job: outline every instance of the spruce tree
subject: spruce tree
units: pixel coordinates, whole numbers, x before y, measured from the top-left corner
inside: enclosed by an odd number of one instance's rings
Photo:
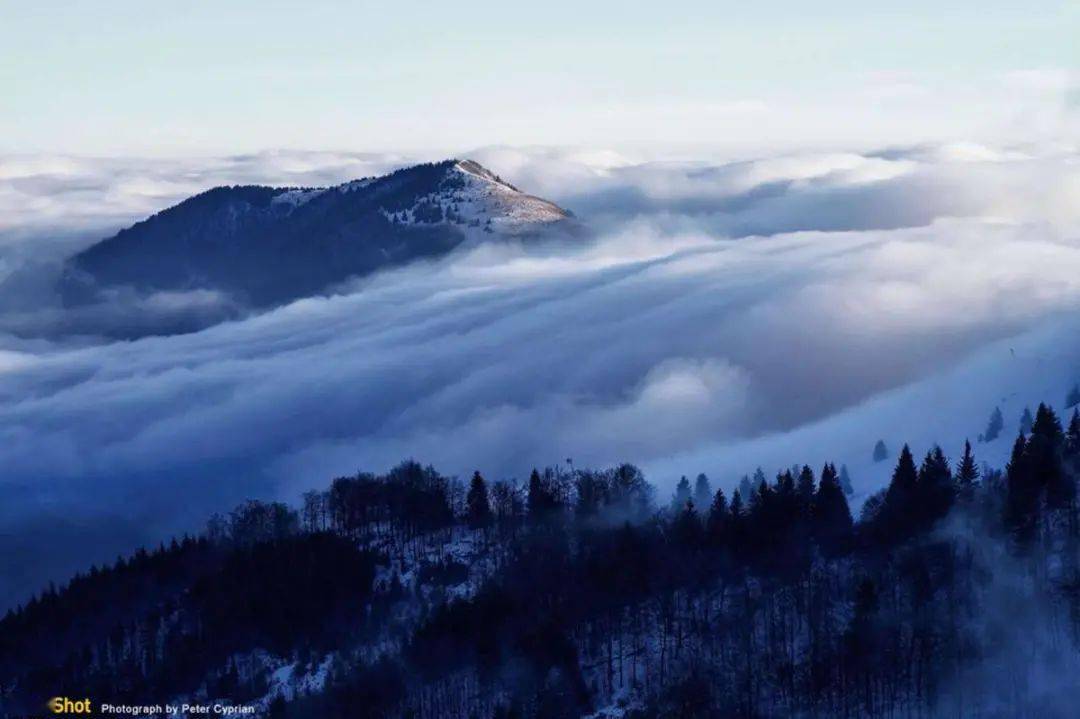
[[[486,528],[491,522],[491,510],[485,481],[478,470],[472,477],[466,499],[468,525],[474,529]]]
[[[697,507],[704,511],[708,507],[713,498],[713,495],[708,477],[703,473],[699,473],[696,478],[694,492],[694,500]]]
[[[1075,496],[1074,480],[1066,470],[1063,461],[1064,446],[1066,438],[1059,419],[1050,407],[1040,402],[1026,450],[1028,461],[1028,467],[1034,482],[1046,490],[1046,500],[1049,507],[1055,509],[1061,509],[1071,506]]]
[[[756,523],[760,523],[766,516],[771,508],[773,492],[764,479],[758,486],[751,496],[749,506],[748,515],[751,520]]]
[[[1022,544],[1026,544],[1034,535],[1036,513],[1039,497],[1037,485],[1033,482],[1026,455],[1027,440],[1021,432],[1014,443],[1010,460],[1006,467],[1006,478],[1005,525],[1017,540]]]
[[[879,439],[874,447],[872,457],[874,462],[880,462],[886,460],[889,456],[887,448],[883,440]]]
[[[555,499],[550,489],[536,468],[531,471],[528,487],[526,503],[529,517],[531,521],[539,520],[550,514],[555,507]]]
[[[1034,421],[1030,409],[1025,407],[1020,419],[1019,431],[1025,435],[1031,433]]]
[[[776,493],[779,499],[786,503],[791,501],[796,497],[795,480],[793,474],[790,470],[786,470],[777,476],[776,487]]]
[[[530,475],[527,493],[527,508],[530,515],[536,515],[541,511],[542,495],[543,490],[541,484],[541,479],[538,470],[534,468]]]
[[[1063,443],[1062,456],[1063,470],[1076,482],[1075,478],[1080,477],[1080,409],[1075,409],[1065,434],[1065,438]]]
[[[753,495],[754,487],[760,484],[760,480],[755,480],[753,484],[748,476],[744,475],[739,482],[738,492],[747,500]],[[757,477],[758,473],[761,473],[761,480],[763,480],[764,476],[759,467],[754,477]]]
[[[965,441],[964,454],[957,467],[956,475],[958,487],[958,493],[960,500],[966,503],[974,499],[975,488],[979,478],[979,470],[975,462],[971,446],[969,441]]]
[[[744,507],[740,490],[735,490],[730,506],[730,516],[734,522],[742,519],[744,514]]]
[[[905,534],[914,527],[912,520],[917,518],[916,503],[919,499],[918,492],[918,472],[910,448],[905,444],[902,449],[885,496],[884,511],[888,527],[891,531]]]
[[[995,407],[991,415],[986,429],[982,437],[982,441],[991,442],[997,439],[1004,427],[1004,421],[1002,413],[999,407]]]
[[[812,469],[808,466],[804,465],[800,472],[796,485],[796,494],[798,499],[799,511],[803,517],[809,517],[812,507],[816,491],[814,474]]]
[[[765,474],[763,470],[760,466],[756,468],[751,481],[753,488],[759,487],[762,482],[766,481]]]
[[[1074,385],[1067,394],[1065,406],[1066,409],[1075,407],[1080,404],[1080,385]]]
[[[684,474],[678,482],[672,498],[671,507],[673,513],[677,514],[682,511],[691,500],[691,487],[689,481]]]
[[[918,499],[914,508],[924,527],[928,527],[934,522],[948,514],[955,497],[955,490],[951,468],[940,446],[935,446],[925,457],[918,474]]]
[[[680,511],[676,513],[672,528],[677,542],[684,547],[690,548],[697,547],[701,542],[703,535],[703,530],[701,522],[692,500],[687,500]]]
[[[819,544],[827,554],[836,554],[841,552],[847,547],[851,537],[853,526],[853,521],[845,495],[840,485],[836,469],[833,464],[827,464],[822,469],[821,478],[814,496],[812,511],[814,534]]]
[[[846,464],[842,464],[839,473],[839,481],[842,489],[845,495],[851,497],[854,492],[849,472]]]
[[[723,492],[722,488],[718,488],[712,500],[707,521],[707,527],[709,535],[717,542],[722,539],[728,523],[728,507],[726,498]]]
[[[1034,422],[1029,430],[1031,434],[1046,438],[1047,441],[1056,448],[1059,447],[1064,439],[1064,435],[1060,421],[1052,409],[1043,403],[1039,403]]]
[[[1075,409],[1071,418],[1066,435],[1065,448],[1065,456],[1074,457],[1080,456],[1080,409]]]
[[[745,528],[747,521],[746,511],[740,490],[736,490],[733,494],[728,513],[728,525],[725,538],[726,543],[730,549],[737,553],[745,547]]]

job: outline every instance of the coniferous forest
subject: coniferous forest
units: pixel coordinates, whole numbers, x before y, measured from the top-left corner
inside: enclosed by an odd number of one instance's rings
[[[673,497],[659,496],[637,467],[533,470],[526,481],[450,478],[410,460],[383,475],[340,476],[324,491],[307,493],[299,507],[253,501],[210,519],[205,530],[88,570],[62,586],[51,586],[0,620],[0,710],[9,716],[37,713],[49,696],[85,695],[118,703],[149,704],[188,698],[250,705],[270,717],[880,717],[1072,717],[1080,676],[1080,524],[1076,488],[1080,467],[1080,414],[1064,421],[1042,404],[1001,470],[985,466],[967,442],[915,456],[906,445],[894,452],[888,485],[852,515],[842,474],[833,464],[784,470],[769,480],[760,473],[728,493],[704,475],[678,481]]]

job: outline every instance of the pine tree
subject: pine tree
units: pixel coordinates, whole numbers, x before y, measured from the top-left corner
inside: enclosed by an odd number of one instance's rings
[[[1062,453],[1063,470],[1074,483],[1080,475],[1080,407],[1074,411],[1064,438]]]
[[[1030,409],[1025,407],[1020,419],[1020,432],[1026,435],[1032,431],[1034,421]]]
[[[915,497],[918,482],[917,471],[909,446],[905,444],[898,459],[887,493],[887,501],[896,503],[901,501],[905,504],[910,504],[910,500]]]
[[[979,478],[979,471],[974,459],[971,446],[969,441],[965,441],[964,454],[957,467],[956,475],[958,486],[958,494],[961,501],[968,503],[973,499],[977,482]]]
[[[722,539],[728,523],[728,508],[726,499],[724,494],[722,488],[718,488],[713,498],[709,511],[707,523],[708,532],[715,542]]]
[[[1033,537],[1035,525],[1035,514],[1038,502],[1038,487],[1033,483],[1026,456],[1027,441],[1023,433],[1020,433],[1015,441],[1010,460],[1006,467],[1006,495],[1004,520],[1007,528],[1021,544],[1026,544]]]
[[[1066,434],[1065,451],[1066,456],[1075,457],[1080,455],[1080,409],[1075,409],[1073,414]]]
[[[1046,490],[1046,502],[1051,509],[1063,509],[1071,506],[1075,497],[1075,485],[1072,476],[1067,472],[1063,462],[1064,447],[1066,438],[1059,419],[1051,408],[1040,402],[1035,418],[1026,450],[1029,470],[1032,474],[1033,481]]]
[[[786,470],[778,475],[776,483],[776,495],[784,504],[792,503],[796,496],[795,481],[793,474],[790,470]]]
[[[884,511],[889,530],[905,535],[912,527],[912,520],[917,518],[916,503],[918,499],[918,472],[910,448],[905,444],[901,452],[885,495]]]
[[[1002,413],[999,407],[995,407],[991,415],[986,429],[982,437],[982,441],[991,442],[997,439],[1004,427],[1004,421]]]
[[[1030,432],[1031,434],[1043,437],[1055,447],[1059,447],[1064,438],[1061,422],[1051,408],[1043,403],[1040,403],[1038,407],[1034,421],[1031,425]]]
[[[796,490],[796,483],[792,471],[786,470],[778,475],[772,495],[772,511],[768,513],[768,519],[773,525],[773,539],[779,541],[782,535],[793,528],[800,517],[799,500]]]
[[[713,495],[708,477],[703,473],[699,473],[696,478],[694,492],[694,499],[696,506],[703,509],[708,507],[713,498]]]
[[[475,471],[471,480],[469,489],[466,496],[467,518],[469,526],[474,529],[485,528],[490,525],[492,516],[486,484],[479,471]]]
[[[761,482],[756,480],[752,485],[750,478],[745,474],[741,479],[739,484],[738,491],[742,496],[748,498],[752,496],[755,486]],[[761,475],[761,479],[765,479],[763,473]],[[761,472],[760,468],[758,468],[758,472]]]
[[[846,464],[842,464],[839,473],[839,481],[842,489],[845,495],[851,497],[854,492],[849,472]]]
[[[812,469],[808,466],[804,465],[800,472],[796,485],[796,495],[798,499],[799,513],[805,518],[811,514],[814,499],[816,491],[814,474]]]
[[[744,508],[740,490],[735,490],[730,506],[730,515],[733,520],[742,520],[744,513]]]
[[[773,493],[767,482],[763,480],[751,496],[748,514],[752,521],[760,521],[768,512],[771,508]]]
[[[886,460],[889,456],[887,448],[883,440],[879,439],[874,447],[872,457],[874,462],[880,462]]]
[[[548,515],[555,509],[556,503],[552,492],[535,467],[530,475],[526,502],[529,518],[534,521],[542,519]]]
[[[955,490],[951,468],[947,459],[939,446],[935,446],[925,457],[918,474],[918,499],[914,508],[917,512],[923,527],[928,527],[934,522],[948,514],[955,498]]]
[[[691,500],[691,487],[689,481],[684,474],[678,482],[672,498],[671,506],[672,512],[678,515]]]
[[[814,534],[819,544],[827,554],[836,554],[842,552],[850,542],[853,526],[853,521],[847,501],[839,482],[835,466],[827,463],[822,470],[820,481],[813,499],[812,511]]]
[[[1075,407],[1080,404],[1080,385],[1074,385],[1067,394],[1065,406],[1066,409]]]
[[[672,525],[673,532],[677,542],[685,547],[695,547],[699,545],[703,536],[702,525],[692,500],[688,499],[676,515]]]
[[[745,546],[745,536],[746,512],[742,498],[741,490],[735,490],[729,507],[728,518],[727,541],[729,545],[735,552],[739,552]]]

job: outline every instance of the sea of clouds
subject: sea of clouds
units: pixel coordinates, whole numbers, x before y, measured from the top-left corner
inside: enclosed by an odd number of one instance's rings
[[[27,156],[0,159],[0,606],[35,590],[43,582],[185,529],[247,497],[292,499],[342,473],[384,469],[409,456],[459,476],[478,469],[490,478],[524,477],[532,467],[572,461],[579,466],[635,461],[665,495],[679,475],[704,471],[726,488],[760,464],[769,472],[796,462],[849,464],[860,498],[887,482],[889,466],[870,462],[872,444],[882,437],[894,452],[907,440],[919,452],[940,441],[953,456],[966,436],[974,440],[996,404],[1005,411],[1009,435],[1023,406],[1045,400],[1059,405],[1080,374],[1080,153],[1069,147],[996,147],[959,143],[855,153],[813,153],[756,159],[677,161],[594,150],[484,148],[467,154],[523,189],[570,208],[589,232],[576,239],[545,243],[490,242],[465,246],[447,258],[400,267],[257,316],[212,292],[120,297],[104,315],[72,316],[53,297],[51,280],[61,259],[127,224],[217,184],[323,185],[381,173],[429,157],[287,152],[179,161]],[[149,333],[157,316],[221,311],[224,322],[195,333],[108,340],[110,323],[142,318]],[[976,453],[999,464],[1010,440],[1008,436]]]

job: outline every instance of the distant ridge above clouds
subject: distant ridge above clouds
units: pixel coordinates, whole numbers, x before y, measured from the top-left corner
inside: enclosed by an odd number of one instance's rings
[[[336,283],[416,259],[440,256],[469,240],[505,237],[527,238],[566,224],[571,214],[551,202],[526,194],[471,159],[411,166],[388,174],[321,188],[278,188],[262,186],[223,186],[195,195],[78,253],[66,263],[60,285],[65,304],[73,306],[99,301],[103,293],[121,288],[144,292],[207,290],[229,293],[254,306],[269,306],[319,292]]]

